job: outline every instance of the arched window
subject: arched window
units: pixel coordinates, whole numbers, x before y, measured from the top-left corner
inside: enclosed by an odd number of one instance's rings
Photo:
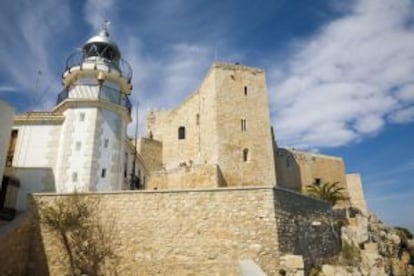
[[[180,126],[178,129],[178,139],[180,140],[185,139],[185,128],[184,126]]]
[[[249,160],[249,151],[246,147],[244,150],[243,148],[243,161],[246,162]]]

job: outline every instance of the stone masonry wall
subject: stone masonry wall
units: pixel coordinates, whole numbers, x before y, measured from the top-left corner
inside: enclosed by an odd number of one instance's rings
[[[100,209],[105,224],[114,226],[116,251],[120,258],[120,263],[117,269],[120,275],[239,275],[238,260],[252,259],[269,275],[276,275],[279,260],[275,214],[273,202],[273,189],[269,187],[251,187],[249,188],[228,188],[204,190],[156,191],[136,191],[113,193],[83,194],[87,197],[99,197],[101,202]],[[62,249],[47,228],[41,224],[40,229],[41,238],[36,239],[43,241],[45,256],[37,259],[36,254],[33,255],[30,275],[43,275],[48,272],[52,275],[65,275],[65,267],[61,261]],[[65,195],[48,194],[34,194],[34,202],[54,200]],[[39,248],[33,248],[34,252],[43,251]],[[41,243],[33,241],[39,247]],[[47,267],[43,264],[47,259]]]
[[[27,275],[28,262],[29,258],[30,246],[32,227],[32,221],[30,215],[21,215],[16,217],[14,221],[10,222],[6,225],[0,227],[0,275],[5,276],[20,276]]]
[[[303,191],[307,185],[311,185],[318,179],[323,183],[327,182],[332,183],[339,182],[339,186],[344,188],[344,195],[349,196],[344,163],[342,158],[331,156],[299,151],[295,150],[290,150],[279,148],[277,151],[277,181],[279,186],[298,191]]]
[[[281,254],[303,255],[303,256],[307,272],[312,264],[320,264],[322,260],[333,256],[339,252],[341,248],[340,237],[334,226],[334,219],[331,207],[326,203],[322,201],[301,195],[301,194],[276,187],[274,197],[279,243],[279,249]]]
[[[364,196],[361,178],[360,174],[356,173],[352,173],[350,174],[346,174],[347,189],[348,189],[352,206],[353,206],[361,210],[362,212],[367,213],[368,211]]]
[[[218,163],[229,186],[244,186],[267,185],[272,186],[276,184],[276,180],[269,113],[268,97],[264,70],[233,64],[213,64],[216,73],[215,88],[217,96],[216,103],[218,130]]]
[[[192,166],[186,166],[170,170],[161,171],[153,172],[150,176],[148,182],[147,189],[175,189],[198,188],[214,188],[227,186],[223,178],[220,170],[217,165],[194,165]]]
[[[167,170],[174,169],[185,164],[217,164],[220,168],[227,185],[232,187],[266,185],[273,186],[276,182],[273,153],[265,75],[263,70],[234,64],[214,63],[198,89],[176,108],[169,110],[148,113],[147,126],[148,136],[162,143],[162,162]],[[177,130],[181,127],[185,128],[185,139],[179,139]]]
[[[137,150],[145,162],[145,165],[147,169],[151,172],[153,171],[157,171],[162,169],[162,143],[159,141],[152,139],[142,137],[138,141]]]

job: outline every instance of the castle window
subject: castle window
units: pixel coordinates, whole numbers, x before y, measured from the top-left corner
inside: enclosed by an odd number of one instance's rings
[[[72,182],[77,182],[78,176],[77,172],[73,172],[72,175]]]
[[[84,121],[85,119],[85,113],[83,112],[81,112],[79,118],[80,121]]]
[[[76,151],[80,151],[81,150],[81,146],[83,144],[79,141],[77,141],[76,144]]]
[[[106,174],[106,169],[105,168],[101,170],[101,178],[105,178]]]
[[[247,126],[246,119],[241,119],[241,131],[244,132],[247,130]]]
[[[249,160],[249,152],[247,148],[246,148],[244,149],[243,150],[243,161],[246,162]]]
[[[185,128],[184,126],[180,126],[178,129],[178,139],[180,140],[185,139]]]
[[[247,86],[244,86],[244,95],[247,96]]]
[[[104,148],[108,148],[109,143],[109,139],[105,139],[104,142]]]
[[[314,182],[313,184],[317,186],[319,186],[321,183],[321,179],[320,178],[316,178],[315,177]]]
[[[200,116],[198,113],[196,116],[196,125],[199,125],[200,123]]]

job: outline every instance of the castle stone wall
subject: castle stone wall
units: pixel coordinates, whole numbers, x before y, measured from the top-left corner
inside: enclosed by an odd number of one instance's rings
[[[275,214],[272,188],[254,187],[241,189],[222,189],[200,190],[124,192],[103,194],[85,194],[86,197],[99,197],[101,202],[99,210],[106,224],[114,225],[116,234],[113,239],[120,259],[118,270],[119,275],[238,275],[238,260],[252,259],[269,275],[276,275],[279,260]],[[46,256],[42,258],[33,256],[31,275],[43,275],[45,268],[44,263],[46,260],[50,275],[64,275],[65,269],[61,259],[62,249],[47,228],[41,225],[41,238]],[[35,202],[50,201],[63,196],[52,194],[34,194]],[[37,252],[41,248],[33,248]]]
[[[340,236],[335,228],[334,217],[330,205],[322,201],[307,197],[292,191],[276,188],[274,201],[276,214],[278,236],[279,238],[279,247],[281,255],[287,254],[298,255],[303,255],[305,266],[305,270],[308,270],[312,264],[320,264],[322,260],[333,256],[339,252],[341,248]]]
[[[149,189],[174,189],[197,188],[214,188],[227,186],[225,182],[219,167],[216,165],[195,165],[187,167],[186,166],[170,170],[162,171],[155,172],[150,175],[147,187]]]
[[[215,96],[215,71],[211,69],[198,89],[193,92],[182,104],[174,109],[156,112],[150,112],[147,117],[147,135],[162,142],[162,163],[167,170],[179,167],[182,163],[207,164],[217,164],[217,147],[218,141]],[[178,139],[178,131],[179,127],[185,127],[185,139]]]
[[[265,185],[274,186],[276,181],[272,143],[271,130],[269,118],[268,97],[266,88],[265,75],[264,71],[259,69],[239,65],[221,64],[215,64],[214,67],[216,71],[216,82],[217,98],[216,103],[219,144],[218,155],[218,163],[229,186],[244,186]]]
[[[149,113],[147,119],[147,131],[149,136],[162,143],[162,160],[164,167],[168,170],[190,164],[217,164],[220,168],[228,186],[240,186],[275,185],[276,181],[267,95],[265,83],[265,75],[263,70],[232,64],[215,63],[211,68],[200,87],[180,105],[174,109],[170,110]],[[180,127],[185,127],[185,138],[180,140],[177,133]]]
[[[162,143],[159,141],[152,139],[142,137],[138,142],[138,148],[137,150],[141,156],[144,161],[145,159],[145,165],[148,171],[152,172],[153,171],[157,171],[162,169]]]
[[[28,265],[32,234],[32,221],[29,215],[22,214],[18,216],[11,222],[4,226],[0,227],[0,275],[9,276],[22,276],[27,275]]]
[[[351,205],[361,210],[362,212],[367,213],[368,211],[365,200],[363,190],[361,178],[360,174],[354,173],[350,173],[352,174],[346,174],[346,178],[347,186],[349,193],[350,197]]]
[[[344,195],[348,197],[348,188],[346,183],[345,168],[342,158],[331,156],[299,151],[295,150],[290,150],[279,148],[277,151],[277,170],[278,184],[279,186],[299,191],[303,191],[307,185],[312,185],[318,178],[321,183],[327,182],[332,183],[339,182],[339,186],[345,188]]]

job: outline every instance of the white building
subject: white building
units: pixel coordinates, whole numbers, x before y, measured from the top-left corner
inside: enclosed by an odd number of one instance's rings
[[[16,116],[12,133],[12,141],[15,146],[9,159],[9,166],[6,171],[20,180],[21,188],[17,205],[18,209],[25,209],[27,193],[45,191],[51,192],[94,191],[109,191],[134,188],[139,185],[143,186],[146,172],[144,166],[138,161],[136,165],[136,174],[132,173],[133,161],[135,154],[134,147],[127,136],[127,126],[131,121],[131,104],[128,97],[132,89],[131,82],[132,72],[130,66],[121,58],[121,54],[115,42],[110,39],[107,29],[103,29],[84,44],[81,49],[70,56],[67,60],[65,69],[62,75],[63,91],[59,93],[56,105],[51,112],[31,112]],[[135,175],[139,175],[140,179],[132,182],[131,178],[136,179]]]

